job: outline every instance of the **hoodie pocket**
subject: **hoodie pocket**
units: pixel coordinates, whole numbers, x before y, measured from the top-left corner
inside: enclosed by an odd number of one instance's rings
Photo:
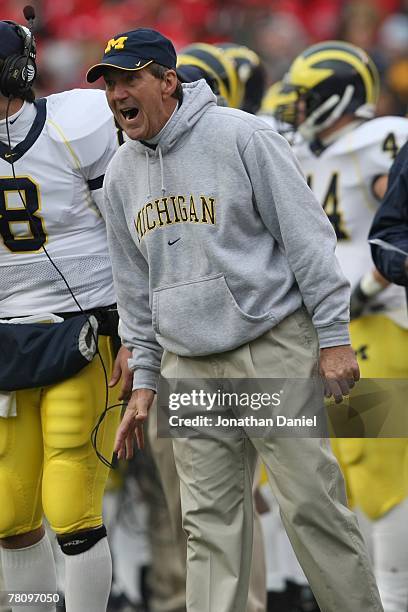
[[[217,274],[184,283],[156,289],[153,294],[153,327],[160,343],[166,349],[181,355],[196,356],[222,352],[233,349],[257,337],[272,327],[274,320],[272,313],[266,313],[260,316],[253,316],[246,313],[239,307],[222,274]]]

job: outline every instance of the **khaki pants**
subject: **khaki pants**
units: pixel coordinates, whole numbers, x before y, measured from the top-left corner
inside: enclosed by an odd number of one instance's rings
[[[153,612],[172,612],[175,608],[175,601],[180,609],[185,608],[186,594],[185,590],[187,543],[187,538],[182,526],[181,504],[180,497],[180,483],[175,464],[172,442],[170,438],[157,437],[157,419],[156,404],[149,413],[148,428],[149,444],[159,472],[166,501],[168,513],[168,521],[161,527],[162,532],[166,531],[169,543],[168,552],[173,555],[171,562],[171,571],[169,571],[169,560],[168,555],[163,554],[163,548],[157,550],[153,558],[153,564],[160,576],[161,587],[160,592],[166,593],[166,597],[160,597],[161,605],[156,596],[152,605]],[[245,612],[266,612],[266,572],[262,528],[259,516],[255,511],[254,516],[254,540],[247,608]],[[154,585],[153,594],[157,589],[157,585]],[[167,586],[166,590],[163,585]]]
[[[283,521],[293,547],[313,590],[322,612],[379,612],[383,610],[365,546],[354,514],[347,508],[343,479],[327,439],[314,438],[258,438],[238,437],[219,439],[180,438],[172,440],[177,469],[180,478],[183,526],[188,535],[187,552],[187,612],[246,612],[252,551],[253,529],[252,478],[257,452],[265,464],[270,482],[280,506]],[[162,363],[162,376],[171,379],[196,378],[277,378],[291,377],[306,378],[316,373],[318,353],[316,334],[309,317],[304,310],[299,310],[261,337],[232,351],[201,358],[186,358],[165,352]],[[302,397],[298,397],[300,407],[306,402]]]

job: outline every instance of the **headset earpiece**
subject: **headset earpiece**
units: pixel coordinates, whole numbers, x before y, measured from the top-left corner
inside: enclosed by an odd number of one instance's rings
[[[4,59],[0,71],[0,92],[7,97],[11,95],[17,97],[26,93],[32,86],[36,76],[37,70],[35,61],[36,55],[36,50],[34,38],[29,29],[11,21],[4,21],[13,26],[16,32],[21,39],[23,48],[21,54],[14,54]]]

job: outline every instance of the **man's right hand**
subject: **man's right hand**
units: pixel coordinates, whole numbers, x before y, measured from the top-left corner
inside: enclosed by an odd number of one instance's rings
[[[138,389],[133,391],[122,419],[117,431],[116,436],[114,449],[119,459],[125,458],[132,459],[134,452],[134,441],[136,439],[139,450],[144,447],[143,423],[147,418],[149,410],[154,400],[155,392],[149,389]]]

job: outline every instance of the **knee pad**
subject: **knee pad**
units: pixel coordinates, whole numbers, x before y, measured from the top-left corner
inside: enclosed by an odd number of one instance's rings
[[[68,534],[57,536],[57,540],[63,553],[67,555],[76,555],[85,552],[93,547],[96,543],[107,535],[105,526],[103,525],[97,528],[75,533]]]
[[[87,529],[101,522],[101,519],[95,521],[93,513],[90,517],[92,498],[92,488],[86,466],[68,457],[65,459],[51,460],[44,466],[43,483],[43,504],[44,512],[53,530],[58,533],[67,533],[76,532],[83,528]]]

